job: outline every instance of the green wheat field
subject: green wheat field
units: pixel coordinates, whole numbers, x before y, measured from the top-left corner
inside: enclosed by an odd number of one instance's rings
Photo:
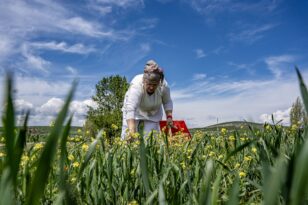
[[[45,137],[41,137],[39,129],[29,132],[27,125],[29,114],[25,114],[23,127],[15,127],[15,117],[12,96],[12,79],[8,76],[7,83],[5,107],[3,115],[3,124],[0,137],[0,204],[131,204],[225,204],[229,205],[246,204],[261,204],[270,205],[283,204],[290,205],[308,204],[308,132],[307,127],[285,127],[278,124],[265,124],[257,127],[243,123],[240,127],[230,128],[221,126],[211,130],[194,130],[192,139],[188,139],[180,133],[172,138],[161,133],[157,138],[152,135],[143,137],[141,133],[135,135],[136,139],[133,143],[128,143],[117,137],[109,137],[102,129],[95,137],[91,137],[88,131],[77,127],[70,127],[72,116],[68,116],[69,107],[76,86],[74,83],[67,97],[66,102],[54,123],[43,131]],[[308,107],[308,92],[300,74],[297,70],[302,97],[306,111]],[[113,129],[120,129],[116,125]]]

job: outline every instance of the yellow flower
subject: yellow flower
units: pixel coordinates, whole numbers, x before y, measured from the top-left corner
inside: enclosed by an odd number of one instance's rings
[[[204,161],[206,159],[206,155],[202,155],[201,157]]]
[[[112,124],[111,127],[113,130],[118,130],[118,126],[114,124]]]
[[[21,161],[27,162],[28,160],[29,162],[29,157],[25,155],[23,155],[21,159]]]
[[[32,155],[30,159],[31,162],[33,162],[37,160],[37,156],[36,155]]]
[[[52,120],[49,125],[50,127],[54,127],[55,123],[55,122],[56,121]]]
[[[251,150],[253,153],[257,153],[257,149],[254,147],[253,146]]]
[[[230,135],[229,138],[230,141],[234,141],[235,139],[236,138],[232,135]]]
[[[211,149],[212,147],[212,145],[206,145],[206,149]]]
[[[227,133],[227,129],[226,128],[222,128],[221,131],[221,132],[223,135]]]
[[[136,170],[134,169],[132,169],[130,173],[131,176],[135,176]]]
[[[223,157],[223,155],[220,155],[219,154],[218,159],[222,159]]]
[[[245,156],[244,159],[244,161],[251,161],[252,159],[252,157],[250,156]]]
[[[129,201],[128,205],[139,205],[137,201],[135,200],[134,200],[130,202]]]
[[[75,168],[80,166],[79,162],[74,162],[73,165],[74,169]]]
[[[38,150],[42,148],[43,148],[43,144],[41,143],[36,143],[34,146],[34,150]]]
[[[81,129],[78,129],[77,132],[78,133],[80,134],[82,131]]]
[[[211,151],[209,154],[210,157],[215,155],[215,152]]]
[[[89,135],[90,133],[89,129],[88,131],[87,129],[86,134]]]
[[[186,167],[185,162],[181,162],[180,164],[184,170]]]
[[[89,146],[87,144],[83,144],[82,146],[82,150],[85,152],[88,150]]]
[[[236,169],[240,167],[240,164],[238,163],[236,163],[234,168]]]
[[[242,179],[242,177],[246,177],[246,173],[242,171],[240,173],[239,171],[239,175]]]
[[[296,131],[298,127],[296,124],[293,124],[291,128],[291,130]]]
[[[24,155],[23,155],[21,159],[21,166],[22,166],[26,165],[30,158],[28,156]]]
[[[72,181],[73,183],[76,181],[76,177],[74,177],[71,179],[71,183]]]
[[[0,157],[5,157],[7,155],[5,153],[1,152],[0,153]]]
[[[245,141],[246,140],[245,137],[240,137],[241,142],[242,141]]]
[[[72,161],[74,160],[74,157],[71,153],[68,157],[69,160]]]
[[[271,126],[270,125],[266,125],[265,129],[266,127],[266,130],[270,131],[268,130],[271,130]]]

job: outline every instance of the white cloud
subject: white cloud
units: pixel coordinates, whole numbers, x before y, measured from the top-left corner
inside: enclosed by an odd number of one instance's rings
[[[206,57],[206,55],[202,49],[195,49],[196,58],[202,58]]]
[[[186,2],[190,4],[192,8],[196,10],[198,12],[205,15],[212,15],[223,12],[255,12],[253,13],[271,11],[278,7],[279,1],[274,1],[268,0],[253,2],[238,1],[222,0],[186,0]]]
[[[197,73],[199,74],[194,74],[193,79],[194,80],[204,80],[202,79],[206,78],[207,75],[203,73]]]
[[[31,69],[35,69],[43,72],[48,73],[48,68],[51,64],[51,62],[47,61],[42,58],[38,56],[36,56],[30,53],[23,53],[23,56],[25,59],[24,65],[28,68]]]
[[[42,105],[38,108],[37,107],[37,112],[46,115],[56,115],[60,110],[64,103],[64,101],[62,99],[53,97],[54,98],[49,99],[46,103]]]
[[[229,39],[232,41],[239,41],[246,42],[250,44],[254,43],[255,41],[259,40],[264,37],[264,34],[265,32],[270,30],[277,26],[278,25],[270,24],[265,24],[267,25],[255,26],[250,26],[250,28],[241,28],[241,30],[237,32],[230,33],[229,35]]]
[[[274,112],[271,114],[264,114],[260,115],[260,120],[264,123],[268,123],[272,124],[273,123],[272,118],[273,115],[274,121],[276,123],[280,121],[281,121],[281,124],[285,125],[289,125],[290,123],[290,116],[291,106],[290,108],[283,110],[278,110]]]
[[[111,31],[102,31],[100,23],[90,22],[80,17],[73,17],[66,20],[62,20],[59,24],[59,27],[64,30],[69,32],[82,34],[85,35],[92,37],[112,37],[116,35]]]
[[[112,32],[108,29],[103,30],[100,23],[89,21],[75,14],[70,10],[66,9],[63,5],[50,1],[31,2],[27,2],[18,0],[14,1],[5,0],[0,6],[0,24],[1,22],[0,30],[5,31],[20,37],[25,36],[39,32],[67,32],[84,35],[92,37],[105,37],[112,36]]]
[[[265,63],[267,64],[269,70],[274,74],[275,78],[280,78],[288,66],[289,67],[290,67],[290,63],[293,63],[297,58],[296,56],[290,55],[281,55],[279,56],[272,56],[265,59]]]
[[[99,4],[106,5],[115,6],[123,8],[135,7],[144,6],[144,4],[143,0],[94,0],[97,1],[95,2]]]
[[[30,45],[29,46],[35,49],[39,49],[54,50],[60,51],[68,53],[87,54],[96,51],[96,49],[92,46],[88,47],[80,43],[79,43],[72,45],[69,46],[66,42],[58,42],[52,41],[50,42],[36,42],[30,43]]]
[[[243,120],[252,121],[262,123],[266,120],[269,120],[269,116],[273,113],[276,121],[283,119],[283,123],[287,124],[289,121],[289,108],[297,97],[300,96],[297,77],[294,71],[293,74],[285,75],[278,79],[268,80],[252,80],[225,82],[216,80],[214,81],[202,81],[182,89],[173,89],[171,94],[174,101],[174,119],[184,119],[189,127],[202,127],[213,124],[220,122]],[[308,79],[308,73],[302,73],[304,79]]]
[[[149,43],[144,43],[140,45],[141,50],[147,53],[151,51],[151,47]]]
[[[25,99],[18,99],[14,101],[15,108],[17,111],[18,112],[30,110],[32,110],[34,107],[32,103],[24,100]]]
[[[2,62],[6,60],[8,56],[9,56],[13,53],[15,52],[13,48],[14,48],[14,43],[13,39],[12,39],[8,36],[4,34],[1,34],[1,31],[0,34],[0,66]]]
[[[75,75],[79,72],[76,71],[78,70],[70,66],[67,66],[66,69],[67,71],[74,75]]]

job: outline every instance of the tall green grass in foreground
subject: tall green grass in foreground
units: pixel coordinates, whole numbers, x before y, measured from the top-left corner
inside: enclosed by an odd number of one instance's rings
[[[68,136],[72,117],[68,115],[69,105],[76,87],[74,83],[65,103],[54,124],[45,143],[37,143],[26,147],[28,112],[25,116],[23,127],[16,129],[15,124],[15,118],[12,94],[12,78],[8,75],[7,82],[5,108],[3,115],[4,137],[0,139],[5,145],[5,149],[0,150],[0,204],[142,204],[226,204],[230,205],[241,204],[308,204],[308,153],[307,126],[303,129],[296,127],[286,128],[278,124],[265,124],[263,130],[255,130],[250,127],[233,131],[222,129],[219,133],[210,135],[203,132],[196,132],[191,140],[187,140],[180,135],[172,138],[162,135],[155,137],[151,135],[144,138],[140,134],[135,137],[140,139],[130,144],[115,137],[111,143],[107,140],[104,131],[99,132],[95,138],[85,137],[86,132],[81,136],[74,137]],[[300,89],[306,110],[308,110],[308,93],[300,73],[296,68],[300,84]]]

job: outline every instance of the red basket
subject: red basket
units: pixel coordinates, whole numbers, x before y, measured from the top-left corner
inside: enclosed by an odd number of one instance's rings
[[[188,135],[190,139],[192,137],[188,129],[184,120],[174,120],[173,123],[174,127],[177,127],[175,128],[171,128],[171,131],[172,135],[175,135],[179,133],[180,131],[180,133]],[[169,131],[167,127],[167,121],[165,120],[163,120],[159,122],[160,124],[160,129],[161,131],[166,133],[168,136],[168,131]]]

